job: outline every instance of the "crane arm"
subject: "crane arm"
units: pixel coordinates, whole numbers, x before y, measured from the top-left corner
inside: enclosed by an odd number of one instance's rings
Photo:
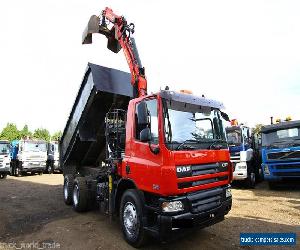
[[[107,48],[117,54],[122,48],[127,62],[129,66],[131,75],[131,83],[134,88],[134,97],[145,96],[147,93],[147,82],[144,69],[141,62],[135,42],[134,38],[131,36],[134,32],[134,24],[128,24],[126,20],[123,16],[119,16],[114,13],[111,8],[106,7],[102,12],[99,17],[95,15],[91,17],[87,27],[83,35],[83,44],[92,43],[92,33],[99,33],[105,35],[108,40]],[[109,29],[107,24],[112,24],[112,27]]]

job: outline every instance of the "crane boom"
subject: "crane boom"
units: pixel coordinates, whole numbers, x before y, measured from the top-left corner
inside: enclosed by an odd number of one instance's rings
[[[138,52],[134,38],[131,36],[134,32],[134,24],[132,23],[128,24],[126,20],[123,16],[119,16],[114,13],[110,8],[106,7],[102,12],[100,16],[96,16],[94,15],[91,17],[87,27],[83,35],[83,44],[88,44],[92,43],[92,33],[99,33],[105,35],[108,40],[107,48],[117,54],[122,48],[127,62],[129,66],[131,75],[131,83],[134,88],[134,97],[138,97],[147,95],[147,82],[144,68],[142,65]],[[108,24],[112,24],[112,28],[108,28]]]

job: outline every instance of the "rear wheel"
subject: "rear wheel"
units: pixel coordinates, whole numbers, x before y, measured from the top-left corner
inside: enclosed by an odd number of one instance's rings
[[[143,212],[142,203],[136,190],[132,189],[128,189],[123,195],[121,201],[120,212],[120,216],[121,224],[123,235],[125,239],[128,243],[134,247],[139,247],[144,244],[146,240],[146,236],[145,231],[143,227]]]
[[[85,178],[83,177],[76,177],[75,182],[74,180],[73,195],[73,207],[75,211],[79,212],[83,212],[87,210],[88,208],[88,191]]]
[[[65,204],[70,205],[72,204],[72,196],[74,183],[74,179],[73,175],[65,175],[64,180],[64,185],[63,189],[64,195],[64,200]]]

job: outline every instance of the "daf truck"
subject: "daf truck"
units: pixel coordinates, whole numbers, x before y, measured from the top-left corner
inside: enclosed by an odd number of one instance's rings
[[[163,240],[180,229],[196,227],[206,227],[222,221],[231,208],[232,202],[230,187],[232,172],[228,147],[225,131],[224,120],[230,119],[223,111],[223,104],[217,101],[194,95],[187,91],[172,91],[167,88],[152,94],[147,92],[147,81],[133,36],[134,24],[128,23],[124,17],[116,15],[111,9],[107,8],[98,16],[92,16],[83,35],[83,43],[92,43],[92,33],[99,33],[107,36],[109,49],[117,54],[122,48],[132,74],[89,63],[62,136],[60,143],[60,159],[64,176],[64,202],[79,212],[88,211],[95,203],[110,217],[119,217],[124,239],[134,247],[140,247],[145,241],[147,235],[151,235]]]

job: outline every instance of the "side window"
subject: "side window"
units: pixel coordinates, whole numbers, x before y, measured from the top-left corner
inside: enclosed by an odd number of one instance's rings
[[[147,100],[145,101],[147,105],[148,115],[148,127],[150,128],[151,132],[151,142],[154,144],[158,144],[158,123],[157,104],[157,99],[150,99],[152,100]],[[140,133],[143,128],[136,126],[136,131],[135,135],[137,140],[139,140]],[[137,123],[137,118],[136,121],[136,125]],[[138,103],[137,105],[139,105]],[[137,108],[136,109],[137,111]]]

